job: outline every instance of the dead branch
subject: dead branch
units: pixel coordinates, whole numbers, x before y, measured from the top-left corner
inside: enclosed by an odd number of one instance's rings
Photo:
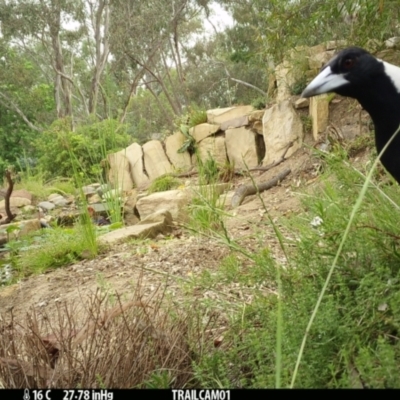
[[[172,176],[177,178],[190,177],[198,174],[198,171],[194,170],[190,171],[189,171],[177,174],[172,174]]]
[[[14,111],[18,114],[31,129],[42,133],[42,129],[39,128],[32,123],[23,112],[15,102],[4,93],[0,92],[0,97],[3,99],[0,99],[0,104],[1,104],[5,107]]]
[[[5,220],[1,222],[1,225],[7,224],[11,222],[16,216],[16,215],[11,213],[10,206],[10,199],[13,189],[14,183],[11,177],[11,173],[8,169],[5,173],[6,178],[8,183],[8,187],[6,192],[5,195],[5,209],[7,216]]]
[[[225,65],[224,66],[225,72],[229,79],[235,82],[243,85],[253,89],[257,91],[263,95],[263,96],[267,97],[267,93],[262,90],[259,88],[249,83],[232,77],[229,72]]]
[[[232,207],[235,208],[242,204],[245,197],[256,194],[257,192],[261,192],[269,189],[275,186],[283,180],[291,171],[290,169],[285,169],[285,170],[272,179],[266,182],[258,184],[255,187],[253,184],[243,185],[239,186],[235,192],[232,198],[231,203]]]

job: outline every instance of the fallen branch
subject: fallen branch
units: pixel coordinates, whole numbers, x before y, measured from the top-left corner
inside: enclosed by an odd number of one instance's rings
[[[283,180],[291,171],[290,169],[285,169],[285,170],[272,179],[266,182],[258,184],[255,187],[253,184],[243,185],[239,186],[235,192],[231,200],[231,204],[233,208],[235,208],[241,205],[245,197],[256,194],[258,192],[260,193],[271,188],[275,186]]]
[[[190,177],[198,174],[198,171],[194,170],[190,171],[189,171],[177,174],[170,174],[174,177],[179,178],[186,177]]]

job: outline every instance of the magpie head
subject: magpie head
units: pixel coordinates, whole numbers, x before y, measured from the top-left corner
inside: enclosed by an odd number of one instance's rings
[[[356,47],[351,47],[342,51],[333,58],[322,68],[320,72],[305,89],[302,94],[302,97],[310,97],[329,92],[334,92],[340,95],[360,99],[365,93],[375,82],[376,78],[383,74],[385,70],[383,62],[379,60],[363,49]]]
[[[375,139],[378,152],[382,150],[387,142],[398,129],[400,124],[400,68],[387,62],[378,59],[363,49],[355,47],[350,47],[340,52],[323,67],[320,72],[303,91],[302,97],[310,97],[329,92],[334,92],[340,95],[355,98],[370,115],[374,123],[375,129]],[[400,183],[400,164],[398,155],[400,148],[400,134],[398,134],[382,156],[381,160],[383,164],[396,180]]]

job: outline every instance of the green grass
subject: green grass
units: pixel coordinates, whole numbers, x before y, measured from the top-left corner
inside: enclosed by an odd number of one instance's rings
[[[21,174],[21,181],[15,184],[14,190],[22,189],[26,190],[32,194],[36,199],[43,200],[47,199],[48,196],[53,193],[58,193],[62,195],[68,195],[75,194],[76,189],[71,179],[65,178],[59,178],[46,181],[43,174],[39,172],[34,174],[25,172]]]
[[[89,258],[93,255],[91,244],[88,240],[88,235],[80,226],[71,229],[59,228],[47,229],[24,238],[18,242],[14,241],[8,244],[8,248],[11,249],[11,259],[17,278],[22,278],[34,274],[42,273],[49,269],[57,268],[72,264],[84,258]]]
[[[155,179],[150,185],[148,189],[148,193],[152,193],[166,191],[174,189],[178,187],[181,183],[181,181],[171,175],[166,174]]]
[[[261,233],[256,233],[255,238],[264,245],[252,253],[234,251],[222,262],[218,271],[205,271],[192,285],[209,290],[220,290],[225,285],[236,284],[243,296],[250,293],[254,296],[250,303],[239,298],[235,301],[230,298],[222,305],[207,299],[203,305],[209,310],[223,309],[227,321],[220,351],[210,348],[195,363],[195,375],[201,387],[234,387],[243,388],[288,387],[293,383],[294,387],[317,388],[367,387],[372,388],[400,387],[400,274],[400,237],[398,230],[400,215],[395,205],[400,194],[398,185],[369,186],[365,193],[360,193],[365,179],[340,156],[328,156],[321,185],[312,194],[306,193],[302,196],[304,211],[291,219],[281,218],[279,223],[290,263],[280,264],[265,246]],[[320,303],[314,319],[310,321],[319,297]],[[322,220],[321,225],[312,224],[317,216]],[[298,369],[294,377],[295,365],[299,360]],[[262,282],[270,291],[259,287]],[[282,301],[280,312],[278,292]],[[353,208],[358,200],[359,210]],[[352,214],[354,218],[350,226],[349,219]],[[348,226],[348,237],[343,236]],[[304,343],[304,353],[299,352]],[[282,325],[279,331],[279,317]]]

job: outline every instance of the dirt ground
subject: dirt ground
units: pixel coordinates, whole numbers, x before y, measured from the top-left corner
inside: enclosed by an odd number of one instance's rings
[[[221,293],[202,290],[184,284],[204,270],[215,271],[230,251],[226,245],[219,244],[216,240],[192,235],[182,227],[177,227],[171,239],[162,237],[141,244],[130,242],[113,247],[111,251],[92,260],[84,260],[76,264],[25,279],[13,285],[0,287],[0,314],[12,310],[16,317],[23,316],[32,307],[50,312],[56,308],[58,302],[85,303],[85,298],[100,289],[114,291],[128,297],[135,291],[140,281],[144,297],[149,296],[161,285],[166,285],[166,292],[178,301],[183,296],[214,297],[230,295],[237,296],[247,296],[246,300],[251,301],[251,290],[247,293],[239,292],[235,285],[221,286]],[[260,194],[271,216],[278,221],[280,216],[300,213],[302,209],[299,194],[318,185],[319,161],[313,157],[311,149],[315,144],[310,133],[306,133],[305,145],[291,157],[278,166],[264,173],[255,172],[254,177],[257,183],[267,181],[287,168],[291,169],[290,175],[279,185]],[[260,231],[265,244],[281,262],[285,261],[272,228],[266,223],[267,219],[263,206],[259,198],[254,195],[246,198],[241,206],[227,211],[229,215],[226,220],[226,226],[230,236],[241,243],[249,251],[260,246]],[[346,140],[368,130],[368,117],[364,112],[360,113],[358,106],[353,100],[337,99],[331,106],[331,125],[337,130],[341,131]],[[250,181],[244,178],[235,178],[234,187]],[[258,242],[254,239],[257,232]]]

